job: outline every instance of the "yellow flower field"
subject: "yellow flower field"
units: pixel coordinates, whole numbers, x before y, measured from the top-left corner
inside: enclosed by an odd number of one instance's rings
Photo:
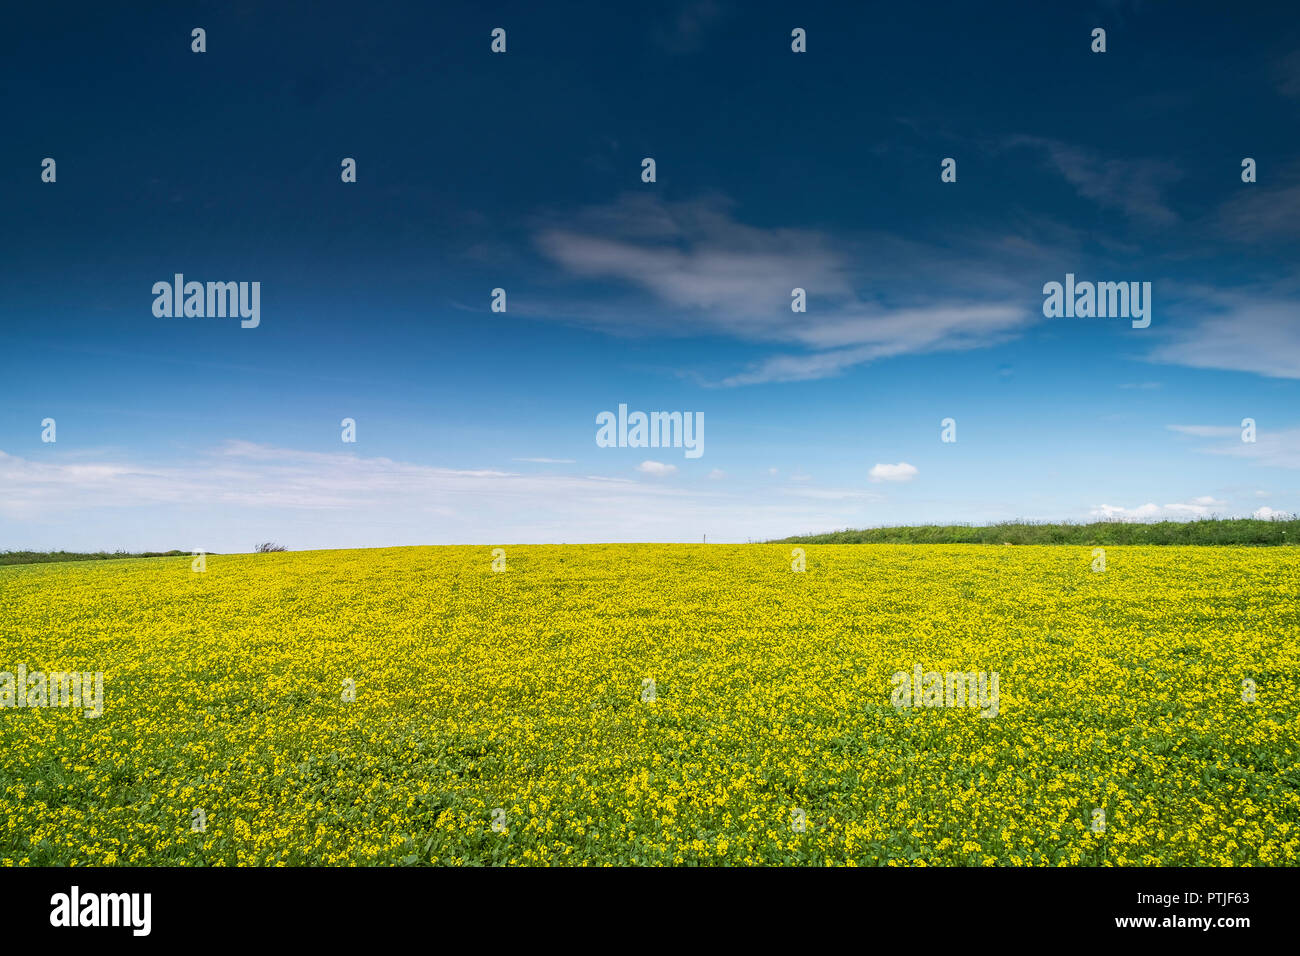
[[[487,546],[209,556],[200,574],[186,557],[0,567],[0,672],[103,672],[103,713],[40,705],[0,707],[0,860],[9,865],[581,864],[1118,865],[1296,865],[1300,851],[1300,551],[1289,548],[1109,547],[1100,573],[1090,549],[1061,546],[806,546],[806,571],[792,571],[792,548],[780,545],[504,546],[504,573]],[[894,707],[890,675],[923,671],[998,674],[997,716],[968,707]]]

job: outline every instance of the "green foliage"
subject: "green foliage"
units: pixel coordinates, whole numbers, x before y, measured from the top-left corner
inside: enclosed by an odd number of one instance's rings
[[[106,552],[84,553],[61,551],[42,552],[28,551],[0,551],[0,565],[32,564],[37,563],[74,561],[112,560],[131,558],[189,556],[190,552],[173,550],[166,552],[153,552],[131,553],[120,551],[110,553]]]
[[[813,544],[893,543],[906,544],[947,544],[951,543],[1032,545],[1051,544],[1086,545],[1250,545],[1265,546],[1294,545],[1300,538],[1300,517],[1281,519],[1207,519],[1190,521],[1136,522],[1106,521],[1084,524],[1016,521],[987,525],[932,525],[884,527],[788,537],[772,543]]]

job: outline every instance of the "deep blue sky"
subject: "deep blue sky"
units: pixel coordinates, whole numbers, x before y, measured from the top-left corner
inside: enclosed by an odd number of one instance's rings
[[[1230,16],[1222,4],[901,4],[705,3],[658,4],[159,4],[144,12],[81,4],[14,9],[0,38],[0,253],[0,547],[245,549],[269,536],[296,548],[455,542],[741,539],[902,521],[1177,516],[1300,510],[1300,11],[1285,3]],[[261,326],[246,330],[230,318],[155,318],[151,286],[179,271],[192,280],[261,282]],[[1044,319],[1042,285],[1065,277],[1153,283],[1151,327],[1116,319]],[[706,450],[597,448],[595,416],[618,407],[703,412]],[[791,287],[808,289],[808,313],[790,312]],[[341,158],[357,159],[358,183],[340,182]],[[494,287],[507,289],[508,313],[488,311]],[[492,28],[507,29],[507,53],[489,52]],[[1242,157],[1258,161],[1258,183],[1241,182]],[[808,53],[790,52],[792,28],[807,30]],[[1107,29],[1107,53],[1090,52],[1092,28]],[[957,159],[957,183],[940,182],[942,158]],[[942,418],[957,419],[957,443],[940,442]],[[357,420],[357,443],[340,441],[341,418]],[[192,28],[207,30],[207,53],[191,53]],[[57,160],[57,183],[40,182],[43,158]],[[1258,442],[1239,440],[1244,417],[1258,422]],[[657,160],[657,183],[640,181],[645,156]],[[43,418],[57,420],[57,442],[41,442]]]

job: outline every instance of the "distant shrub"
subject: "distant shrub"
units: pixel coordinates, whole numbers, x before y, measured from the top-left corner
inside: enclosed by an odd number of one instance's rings
[[[1209,518],[1186,521],[1143,522],[1107,520],[1086,524],[1019,521],[988,525],[902,526],[840,531],[779,539],[778,543],[812,544],[895,543],[1048,544],[1093,545],[1217,545],[1295,546],[1300,538],[1300,517],[1293,514],[1278,514],[1266,519],[1244,518]]]
[[[264,542],[259,544],[255,548],[255,553],[262,553],[285,552],[287,548],[273,542]]]
[[[5,565],[77,561],[184,556],[189,557],[190,551],[172,550],[165,552],[149,552],[129,553],[124,551],[91,553],[59,551],[43,552],[21,551],[0,551],[0,566]]]

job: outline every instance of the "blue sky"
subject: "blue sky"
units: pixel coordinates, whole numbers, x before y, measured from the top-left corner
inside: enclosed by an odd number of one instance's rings
[[[57,17],[24,8],[0,39],[5,125],[1,157],[0,548],[173,548],[242,551],[269,537],[296,549],[434,543],[735,540],[901,522],[1175,517],[1300,511],[1300,17],[1285,7],[1228,16],[1220,5],[1131,3],[867,6],[686,1],[643,9],[597,4],[184,4],[143,12],[74,5]],[[1044,318],[1042,285],[1065,278],[1152,283],[1151,327],[1116,318]],[[189,280],[260,282],[260,325],[245,330],[235,318],[154,316],[152,286],[180,272]],[[618,407],[702,413],[705,452],[596,446],[596,415]],[[508,31],[505,54],[489,51],[493,27]],[[357,159],[357,182],[340,182],[342,158]],[[807,289],[807,312],[790,311],[792,288]],[[1242,183],[1242,158],[1256,159],[1258,182]],[[957,182],[940,182],[943,158],[957,160]],[[957,442],[941,442],[941,419],[956,419]],[[1090,52],[1094,27],[1107,30],[1107,52]],[[807,53],[791,52],[793,28],[807,30]],[[207,52],[191,52],[192,28],[206,29]],[[506,289],[507,312],[490,311],[492,289]],[[356,420],[356,443],[341,441],[341,419]],[[1241,420],[1257,421],[1257,442],[1241,441]],[[56,159],[56,182],[40,181],[44,157]],[[642,182],[642,158],[656,159],[656,182]],[[42,442],[43,419],[56,420],[56,442]]]

